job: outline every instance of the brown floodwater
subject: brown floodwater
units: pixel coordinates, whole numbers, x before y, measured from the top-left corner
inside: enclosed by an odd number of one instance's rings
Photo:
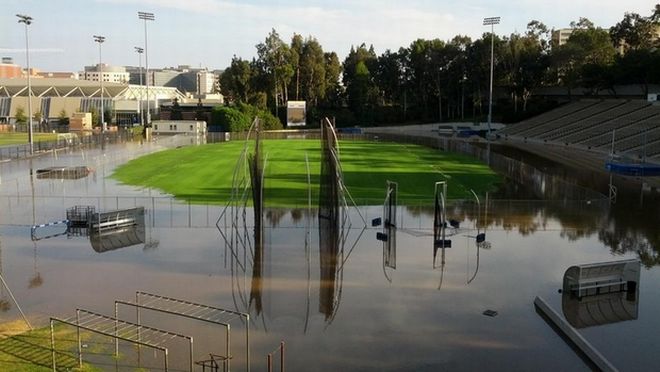
[[[73,151],[0,164],[0,270],[27,317],[38,326],[47,326],[49,317],[71,317],[79,307],[112,316],[116,299],[132,301],[139,290],[206,304],[250,314],[250,365],[253,370],[265,370],[267,354],[284,341],[288,371],[586,370],[590,368],[536,312],[532,301],[539,295],[561,314],[563,274],[572,265],[633,258],[642,260],[636,317],[604,321],[600,325],[578,329],[620,371],[652,370],[660,360],[653,347],[660,341],[658,313],[660,309],[659,230],[660,214],[650,195],[643,202],[613,205],[581,189],[574,192],[553,176],[516,168],[517,177],[529,176],[527,180],[506,183],[501,191],[478,205],[472,201],[451,201],[446,214],[461,225],[446,231],[452,247],[434,250],[432,206],[398,206],[396,233],[371,226],[371,220],[383,215],[382,205],[347,209],[348,222],[338,230],[329,229],[314,209],[276,209],[265,206],[261,244],[255,243],[253,211],[247,208],[236,229],[222,229],[228,239],[215,226],[224,206],[189,205],[152,190],[120,185],[108,178],[115,166],[141,154],[191,141],[185,138],[167,143],[115,145],[102,150]],[[32,242],[30,226],[65,219],[67,207],[87,204],[99,210],[145,207],[144,225],[138,230],[107,237],[100,254],[98,237],[61,235]],[[223,354],[225,346],[223,328],[144,312],[144,324],[195,336],[195,360],[203,360],[208,353]],[[232,370],[246,370],[245,325],[238,317],[231,322]],[[54,166],[88,166],[95,171],[81,179],[39,179],[29,170]],[[172,364],[177,369],[187,369],[188,354],[184,343],[170,345]],[[107,370],[116,370],[111,357],[98,355],[85,358],[102,364]],[[64,233],[61,225],[39,228],[38,238]],[[19,317],[12,303],[0,316],[5,322]],[[151,355],[142,362],[156,369],[159,361]],[[378,232],[390,233],[388,243],[375,239]],[[476,243],[477,233],[486,233],[485,243]],[[130,354],[120,370],[136,360]],[[494,317],[482,315],[486,309],[498,312]],[[0,300],[11,302],[3,287]],[[130,322],[135,312],[121,312]],[[232,231],[248,240],[231,239]],[[135,350],[123,347],[127,355]]]

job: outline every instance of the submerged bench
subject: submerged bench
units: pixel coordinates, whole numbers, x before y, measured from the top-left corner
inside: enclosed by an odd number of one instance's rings
[[[597,263],[573,266],[569,267],[566,271],[564,275],[563,291],[567,292],[579,298],[606,293],[630,291],[636,290],[639,279],[640,261],[637,259],[631,259],[612,262]]]

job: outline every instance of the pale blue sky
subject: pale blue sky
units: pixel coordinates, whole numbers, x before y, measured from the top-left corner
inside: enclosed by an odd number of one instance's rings
[[[448,39],[457,34],[465,34],[475,38],[489,29],[481,25],[483,17],[502,16],[502,21],[495,33],[502,34],[525,30],[528,20],[537,19],[554,28],[567,27],[570,21],[586,16],[600,26],[609,27],[619,21],[627,10],[648,16],[656,3],[637,0],[556,0],[552,1],[536,0],[503,1],[467,0],[460,1],[426,0],[297,1],[227,0],[2,0],[2,11],[0,15],[0,56],[12,56],[15,62],[24,66],[24,27],[17,23],[16,13],[27,14],[35,19],[30,29],[31,65],[46,71],[81,71],[83,66],[98,63],[98,48],[91,36],[95,34],[105,35],[107,39],[103,46],[103,62],[115,65],[138,65],[137,55],[132,47],[144,45],[143,23],[137,19],[137,11],[155,12],[156,20],[148,24],[150,67],[163,67],[184,64],[213,68],[226,68],[234,54],[247,58],[255,56],[254,45],[263,40],[271,28],[275,28],[284,40],[289,41],[293,33],[316,36],[326,51],[336,51],[342,60],[352,46],[365,42],[373,45],[378,53],[408,45],[415,38],[435,38]]]

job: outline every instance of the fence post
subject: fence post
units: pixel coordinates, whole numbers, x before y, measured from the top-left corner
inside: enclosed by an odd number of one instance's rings
[[[284,372],[284,361],[285,356],[284,348],[285,350],[285,345],[284,341],[281,341],[280,348],[280,372]]]

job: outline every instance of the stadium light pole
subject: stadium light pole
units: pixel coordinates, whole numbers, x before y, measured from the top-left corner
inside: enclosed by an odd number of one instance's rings
[[[25,25],[26,56],[26,62],[27,68],[26,72],[27,76],[28,104],[28,136],[29,148],[30,154],[33,154],[34,149],[33,140],[33,136],[32,119],[33,115],[32,111],[31,92],[32,94],[31,85],[31,76],[29,54],[29,49],[28,26],[33,22],[33,18],[27,15],[15,14],[19,18],[18,23],[24,23]]]
[[[99,44],[99,70],[100,92],[100,113],[102,128],[102,132],[106,132],[106,124],[104,118],[104,105],[103,98],[104,100],[103,87],[103,70],[101,46],[105,40],[105,36],[93,35],[94,41]]]
[[[494,59],[494,25],[499,24],[500,22],[500,17],[489,17],[483,19],[483,25],[491,25],[491,50],[490,73],[489,98],[488,125],[488,136],[489,138],[491,133],[492,113],[492,108],[493,86],[493,81]]]
[[[138,18],[144,21],[144,27],[145,45],[144,49],[145,53],[145,62],[146,76],[145,74],[146,82],[146,96],[147,102],[146,123],[143,124],[145,127],[151,124],[151,119],[150,113],[149,90],[149,80],[148,76],[149,72],[148,61],[148,54],[147,31],[147,21],[154,21],[155,17],[153,13],[145,12],[138,12]]]
[[[142,76],[142,54],[144,53],[144,49],[140,47],[134,47],[135,51],[138,53],[139,57],[139,75],[140,95],[138,101],[138,114],[140,118],[140,125],[144,128],[144,124],[141,106],[142,102],[142,87],[143,83]]]

